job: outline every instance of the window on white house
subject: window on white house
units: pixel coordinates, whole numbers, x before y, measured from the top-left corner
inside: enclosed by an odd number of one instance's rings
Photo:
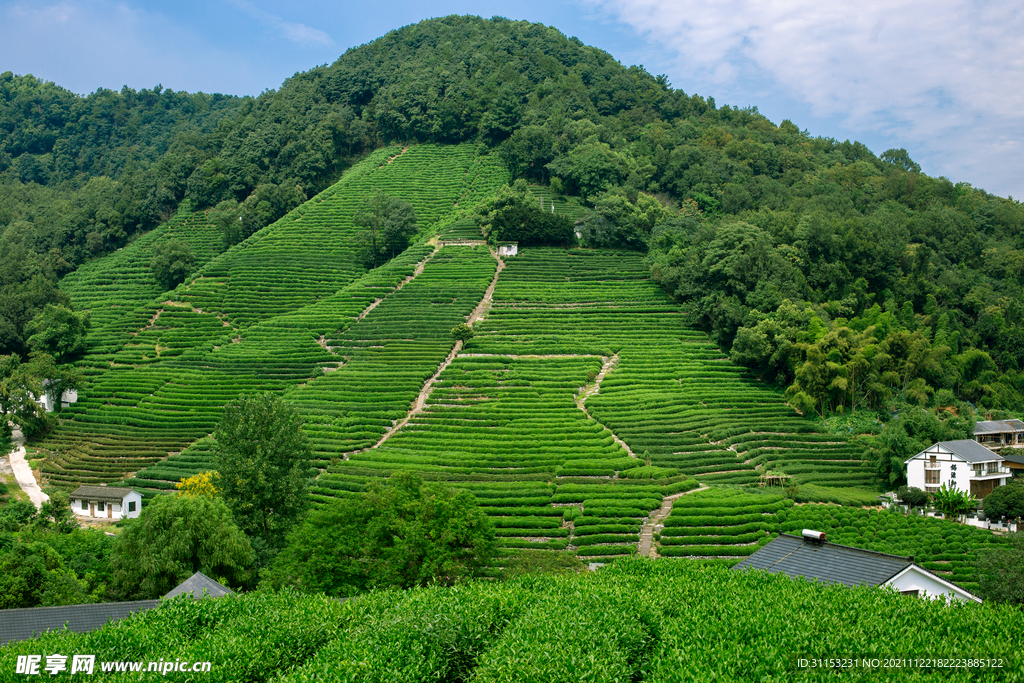
[[[88,502],[82,499],[81,504],[81,508],[83,511],[87,511],[89,509]]]
[[[99,502],[97,505],[97,512],[101,512],[105,511],[104,504],[103,502]]]
[[[128,512],[135,512],[136,508],[136,502],[131,500],[128,504]]]

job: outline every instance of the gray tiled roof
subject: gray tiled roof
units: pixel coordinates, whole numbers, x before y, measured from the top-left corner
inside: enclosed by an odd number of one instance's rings
[[[736,565],[734,569],[752,568],[764,570],[774,573],[784,573],[792,577],[798,576],[851,586],[858,585],[881,585],[912,564],[912,559],[829,543],[819,544],[805,541],[802,537],[785,534],[781,535]]]
[[[134,489],[130,488],[110,487],[102,486],[81,486],[70,495],[70,499],[81,499],[103,501],[120,501]]]
[[[144,611],[157,607],[161,600],[141,600],[143,601],[73,605],[58,607],[44,607],[0,610],[0,645],[15,641],[25,640],[50,630],[61,629],[67,624],[68,630],[79,633],[85,633],[104,626],[108,621],[117,621],[134,612]],[[230,590],[199,572],[195,574],[166,594],[163,598],[171,598],[183,593],[191,594],[194,599],[206,597],[218,597],[234,594]]]
[[[977,421],[974,430],[974,435],[1006,433],[1017,431],[1024,431],[1024,421],[1017,419],[1010,420],[988,421]]]
[[[163,598],[172,598],[184,593],[191,594],[194,599],[200,599],[204,597],[221,597],[227,595],[233,595],[233,592],[216,581],[206,576],[200,572],[196,573],[166,594]]]
[[[940,445],[962,457],[965,460],[972,463],[978,462],[1001,461],[1002,458],[984,446],[971,439],[964,440],[939,442]]]
[[[159,605],[159,600],[142,600],[144,601],[90,604],[55,607],[9,609],[0,611],[0,646],[13,641],[27,640],[34,635],[57,629],[64,629],[65,623],[71,632],[83,633],[102,627],[109,621],[116,621],[124,618],[132,613],[151,609]]]

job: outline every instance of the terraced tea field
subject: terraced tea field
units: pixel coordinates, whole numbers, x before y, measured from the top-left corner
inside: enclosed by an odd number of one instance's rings
[[[428,146],[379,150],[352,169],[333,187],[230,250],[210,260],[185,284],[107,322],[81,365],[89,378],[76,403],[64,412],[61,426],[37,446],[52,454],[41,468],[48,481],[63,486],[116,480],[163,459],[212,432],[224,403],[247,391],[272,391],[280,393],[311,381],[345,361],[325,343],[326,336],[337,337],[371,305],[396,289],[431,251],[431,247],[416,246],[385,267],[366,275],[356,256],[356,228],[350,220],[356,207],[378,188],[412,202],[426,231],[459,202],[490,193],[504,179],[491,159],[476,157],[476,146]],[[128,253],[137,269],[110,285],[127,289],[148,264],[143,249]],[[149,291],[139,285],[127,298]],[[461,308],[475,306],[479,295]],[[81,289],[89,288],[83,275]]]
[[[766,544],[779,533],[799,534],[804,528],[825,532],[830,542],[904,556],[911,556],[924,567],[971,591],[977,591],[974,564],[978,550],[1006,544],[1005,538],[971,526],[925,516],[906,516],[898,512],[825,504],[794,505],[793,501],[780,494],[743,492],[737,489],[714,488],[678,498],[657,539],[659,554],[664,557],[687,557],[733,565]]]
[[[271,391],[286,397],[304,416],[321,474],[313,490],[317,501],[351,495],[403,468],[472,491],[496,523],[503,548],[565,549],[591,561],[634,552],[667,512],[656,515],[665,498],[708,484],[754,482],[763,468],[782,469],[823,496],[833,487],[870,484],[860,450],[794,413],[779,393],[761,385],[725,357],[703,334],[684,327],[682,310],[649,278],[642,254],[604,250],[527,249],[503,262],[486,246],[433,246],[479,240],[479,228],[466,214],[506,179],[496,161],[465,145],[453,148],[427,146],[381,150],[350,170],[338,184],[231,250],[213,257],[175,292],[157,295],[131,282],[141,265],[110,286],[151,297],[103,326],[104,336],[82,362],[90,381],[58,430],[41,444],[53,453],[43,466],[45,477],[63,486],[120,479],[151,492],[171,489],[181,478],[212,467],[210,435],[225,403],[243,392]],[[411,201],[425,230],[419,242],[386,266],[367,273],[358,265],[351,214],[376,188]],[[719,548],[707,556],[727,556],[726,543],[676,542],[667,530],[661,534],[661,555],[690,554],[690,544]],[[473,321],[477,334],[464,345],[454,342],[450,329],[463,321]],[[684,508],[704,500],[701,492],[676,500]],[[142,246],[124,258],[146,265]],[[573,207],[541,192],[558,212]],[[193,226],[184,215],[166,230]],[[792,502],[778,496],[769,505],[782,508]],[[675,529],[678,509],[664,524]]]

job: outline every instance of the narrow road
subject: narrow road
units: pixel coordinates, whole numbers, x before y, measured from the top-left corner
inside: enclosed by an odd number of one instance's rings
[[[687,495],[708,489],[708,486],[702,484],[699,488],[665,497],[662,504],[661,508],[649,517],[648,521],[644,524],[641,530],[639,545],[639,555],[655,558],[658,555],[654,549],[653,537],[657,526],[663,522],[671,512],[674,502],[682,496]]]
[[[41,507],[42,503],[49,500],[48,496],[44,494],[35,479],[26,459],[26,450],[24,444],[25,440],[20,428],[14,428],[12,440],[15,446],[10,455],[10,461],[17,481],[22,490],[27,494],[30,500],[37,508]]]

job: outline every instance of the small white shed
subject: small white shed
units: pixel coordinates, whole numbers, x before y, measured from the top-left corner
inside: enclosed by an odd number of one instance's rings
[[[498,253],[499,257],[509,256],[508,257],[516,256],[518,252],[518,244],[517,242],[498,244]]]
[[[77,402],[78,398],[78,390],[70,389],[65,391],[61,395],[61,408],[66,408],[71,404]],[[55,402],[51,402],[50,396],[44,391],[43,395],[35,400],[43,407],[46,412],[53,412],[55,408]],[[43,380],[42,384],[44,388],[49,384],[50,380]]]
[[[142,503],[142,497],[140,493],[130,488],[99,486],[81,486],[70,495],[72,509],[80,518],[89,519],[121,519],[138,517],[141,511]]]

